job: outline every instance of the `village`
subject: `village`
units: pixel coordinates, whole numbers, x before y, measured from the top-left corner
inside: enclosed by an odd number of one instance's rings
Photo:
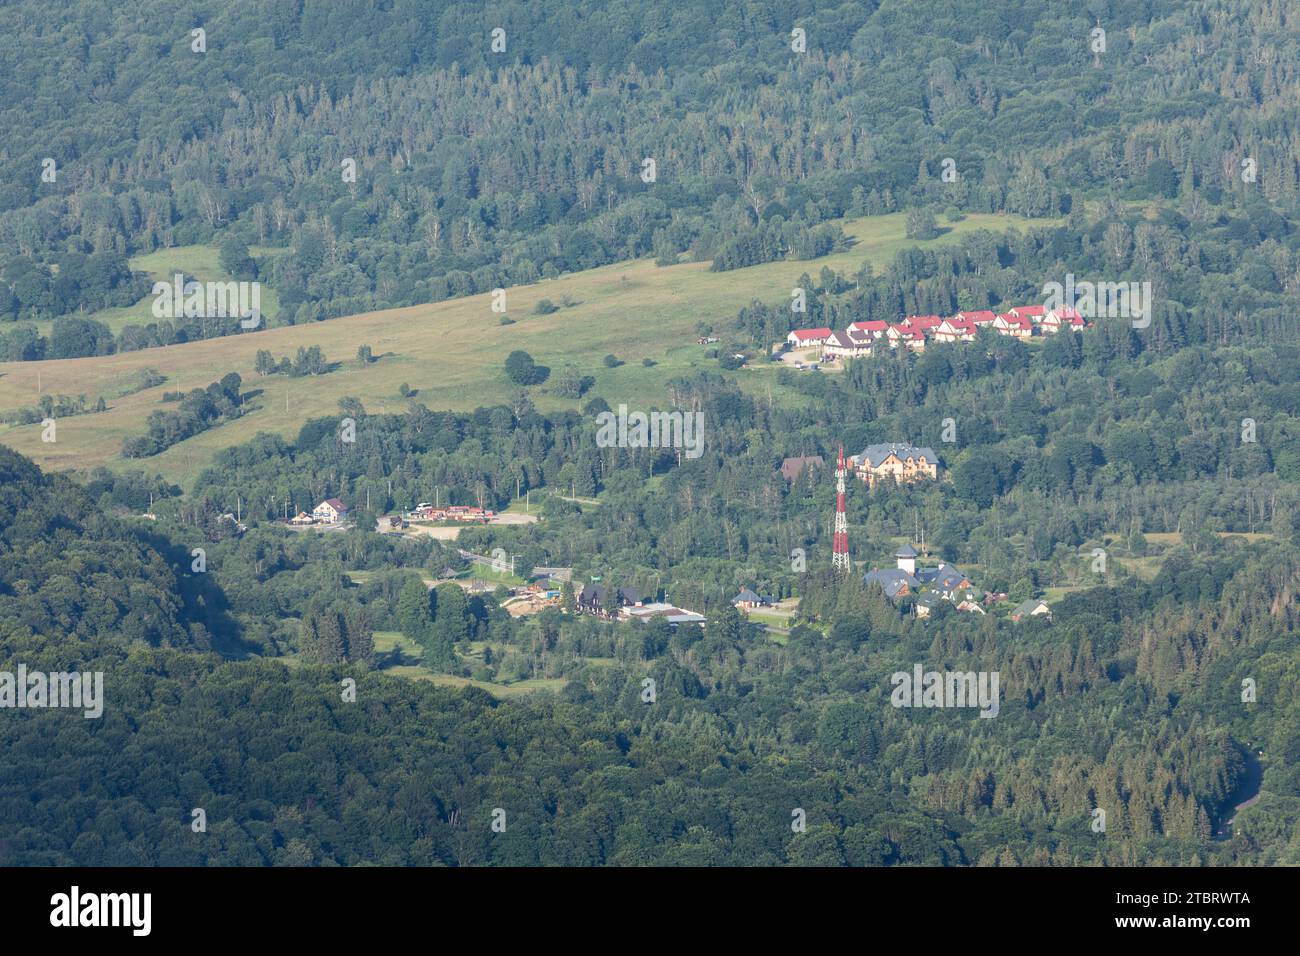
[[[416,521],[489,524],[500,517],[492,510],[481,507],[456,505],[436,506],[427,502],[422,502],[408,512],[392,515],[385,515],[378,519],[379,531],[400,531]],[[301,511],[284,523],[294,527],[322,526],[326,528],[343,528],[347,523],[351,511],[337,496],[322,500],[311,512]]]
[[[867,588],[877,584],[889,599],[902,604],[906,598],[917,618],[929,617],[939,601],[948,601],[960,611],[984,615],[991,606],[1007,599],[1007,593],[982,591],[958,567],[943,561],[932,567],[919,567],[917,561],[926,552],[922,535],[921,552],[908,542],[895,551],[895,568],[872,568],[863,575],[862,582]],[[833,565],[847,576],[851,568],[848,545],[845,479],[852,475],[871,489],[884,480],[900,484],[940,480],[938,457],[932,449],[901,441],[868,445],[860,454],[845,457],[841,448],[834,473],[837,491]],[[784,458],[778,472],[792,486],[809,469],[822,469],[826,463],[820,454]],[[1029,617],[1045,616],[1050,622],[1051,608],[1042,600],[1026,600],[1011,610],[1009,617],[1014,623]],[[741,591],[746,607],[762,607],[769,601],[750,591]]]
[[[920,552],[909,542],[895,551],[895,568],[871,568],[860,578],[864,587],[879,586],[889,600],[907,604],[918,619],[929,617],[940,601],[947,601],[959,611],[982,615],[1009,595],[979,589],[961,569],[942,560],[930,567],[917,564],[926,554],[923,540]],[[885,480],[900,484],[940,480],[940,461],[931,448],[898,441],[869,444],[858,454],[846,456],[841,449],[834,475],[838,486],[834,566],[846,572],[849,566],[844,479],[851,475],[871,489]],[[598,576],[574,589],[571,612],[611,622],[660,620],[675,628],[684,625],[702,627],[708,622],[703,614],[657,598],[646,600],[637,590],[627,587],[608,588]],[[534,568],[529,584],[507,588],[505,606],[513,616],[535,614],[548,607],[564,607],[563,588],[571,586],[572,568]],[[379,518],[379,531],[400,532],[414,522],[490,524],[500,517],[490,508],[422,502],[408,512]],[[310,513],[303,511],[286,522],[289,526],[342,530],[347,524],[350,509],[338,497],[322,500]],[[822,455],[786,457],[777,472],[792,486],[807,470],[825,467]],[[729,601],[744,613],[775,607],[778,599],[758,593],[746,584]],[[1041,616],[1050,621],[1052,612],[1045,601],[1030,599],[1019,604],[1008,615],[1012,621]],[[513,573],[513,564],[461,550],[462,558],[504,573]],[[469,590],[488,590],[489,584],[468,582]],[[783,610],[792,614],[797,601]]]
[[[1049,308],[1043,305],[1018,306],[998,314],[990,310],[963,311],[945,319],[937,315],[909,316],[896,323],[880,320],[853,322],[843,331],[834,331],[828,327],[799,329],[789,332],[784,344],[785,350],[796,351],[806,362],[810,354],[819,355],[822,362],[830,363],[842,358],[869,357],[883,346],[893,350],[902,347],[914,352],[923,352],[928,342],[945,343],[973,342],[981,329],[989,328],[1001,335],[1022,339],[1057,333],[1064,329],[1080,331],[1088,325],[1077,310],[1069,307]]]
[[[961,569],[942,560],[930,567],[920,567],[916,561],[923,556],[910,544],[905,544],[895,552],[895,568],[873,568],[862,577],[865,586],[879,585],[887,598],[900,603],[906,598],[913,597],[912,607],[917,618],[928,618],[940,601],[948,601],[959,611],[983,615],[996,603],[1007,600],[1008,594],[999,592],[986,592],[976,587]],[[1011,620],[1018,623],[1026,618],[1044,616],[1046,620],[1051,621],[1051,611],[1047,602],[1037,599],[1029,599],[1017,605],[1009,614]]]

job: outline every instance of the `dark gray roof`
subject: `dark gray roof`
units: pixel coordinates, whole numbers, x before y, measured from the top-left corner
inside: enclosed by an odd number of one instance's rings
[[[859,463],[865,460],[873,468],[877,467],[891,455],[895,455],[901,460],[905,460],[909,457],[916,459],[923,457],[930,463],[937,463],[938,459],[933,450],[927,447],[917,447],[905,442],[881,443],[867,446],[861,454],[853,457],[854,463]]]
[[[960,586],[962,581],[968,579],[960,570],[952,566],[944,566],[936,570],[939,572],[933,582],[937,586],[945,590],[951,590]]]
[[[891,598],[896,597],[905,584],[910,590],[919,587],[919,581],[912,575],[900,569],[874,569],[863,576],[863,584],[868,586],[874,583],[879,583],[886,595]]]
[[[596,584],[589,584],[582,589],[578,596],[578,603],[586,605],[605,606],[609,590],[604,585]],[[628,587],[619,587],[618,592],[619,601],[624,604],[636,604],[640,599],[639,593],[635,589]]]
[[[923,583],[932,585],[946,591],[950,591],[960,585],[962,580],[968,579],[960,569],[950,564],[942,563],[937,567],[918,569],[915,576]]]
[[[760,601],[759,595],[753,591],[747,588],[742,588],[736,596],[732,599],[732,603],[745,602],[756,603]]]
[[[914,558],[920,555],[918,553],[910,544],[905,544],[895,552],[895,557],[902,558]]]
[[[1038,599],[1032,599],[1023,602],[1010,612],[1012,617],[1023,616],[1029,615],[1040,605],[1048,607],[1045,601]]]

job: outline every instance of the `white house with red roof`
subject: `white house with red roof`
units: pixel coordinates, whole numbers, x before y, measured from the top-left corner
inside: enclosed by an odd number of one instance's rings
[[[884,320],[872,320],[870,321],[862,321],[851,323],[848,327],[848,331],[855,331],[870,334],[872,338],[878,339],[885,336],[889,327],[889,323]]]
[[[915,351],[923,351],[925,346],[925,336],[923,332],[904,322],[905,323],[890,324],[886,333],[886,338],[891,348],[905,347]]]
[[[787,335],[787,342],[791,345],[797,347],[805,347],[823,345],[833,333],[829,327],[794,330]]]
[[[1011,312],[998,314],[992,327],[1000,334],[1020,338],[1027,338],[1033,336],[1033,322],[1028,318],[1018,318]]]
[[[944,320],[933,330],[933,336],[936,341],[949,343],[974,341],[978,329],[971,321],[954,318]]]
[[[1034,324],[1040,323],[1046,314],[1047,310],[1044,305],[1030,305],[1011,308],[1007,313],[1018,319],[1028,319]]]
[[[926,315],[924,316],[911,316],[904,320],[911,328],[924,334],[939,326],[943,320],[939,315]]]
[[[1039,325],[1044,333],[1054,333],[1063,328],[1069,328],[1076,331],[1082,330],[1086,324],[1079,312],[1072,308],[1064,306],[1047,311]]]
[[[977,327],[981,327],[993,324],[996,318],[996,313],[992,310],[960,311],[952,318],[971,323]]]

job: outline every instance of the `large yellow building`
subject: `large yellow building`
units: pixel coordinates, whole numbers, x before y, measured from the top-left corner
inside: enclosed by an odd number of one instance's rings
[[[932,449],[925,447],[915,447],[906,442],[869,445],[860,455],[852,456],[851,461],[855,473],[871,487],[881,478],[891,478],[897,483],[906,483],[921,480],[938,480],[938,459]]]

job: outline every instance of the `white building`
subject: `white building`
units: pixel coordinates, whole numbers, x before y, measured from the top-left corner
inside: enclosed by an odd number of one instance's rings
[[[345,520],[348,514],[348,510],[341,500],[333,497],[322,502],[313,510],[312,515],[316,520],[331,524],[335,524]]]

